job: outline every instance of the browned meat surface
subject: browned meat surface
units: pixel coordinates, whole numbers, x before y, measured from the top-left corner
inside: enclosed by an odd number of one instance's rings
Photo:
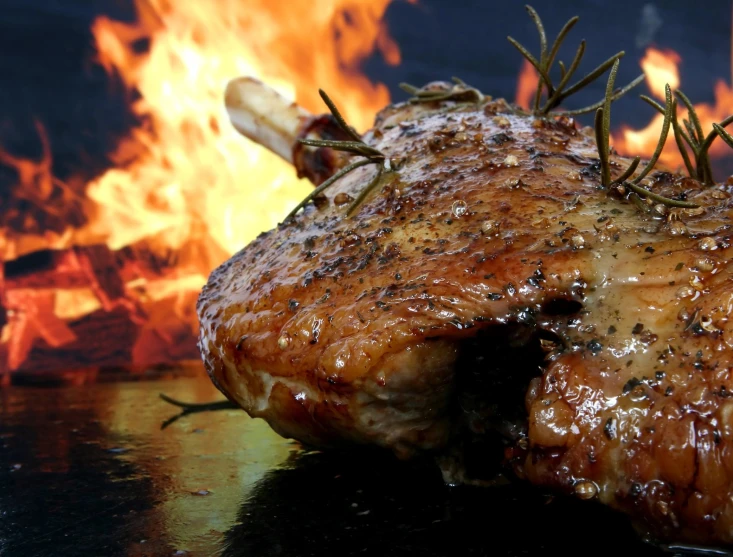
[[[349,218],[344,205],[372,178],[374,166],[358,168],[326,191],[327,202],[313,204],[278,228],[263,234],[213,273],[199,300],[202,354],[210,375],[224,393],[253,416],[265,418],[279,433],[318,446],[352,443],[381,445],[404,457],[426,452],[438,456],[449,482],[483,476],[481,467],[491,460],[503,463],[530,482],[586,498],[594,498],[631,514],[638,524],[660,538],[719,544],[733,544],[733,351],[730,196],[725,186],[705,189],[694,180],[667,173],[654,172],[646,187],[671,197],[682,193],[705,208],[646,213],[600,186],[597,150],[591,133],[569,120],[543,120],[514,114],[503,101],[487,101],[446,112],[446,105],[398,105],[384,110],[365,140],[390,157],[397,170],[383,174],[380,185]],[[612,155],[615,176],[628,166],[628,160]]]

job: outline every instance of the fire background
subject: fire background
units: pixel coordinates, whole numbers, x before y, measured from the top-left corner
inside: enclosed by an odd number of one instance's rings
[[[210,270],[285,215],[311,186],[296,181],[287,165],[246,142],[228,127],[222,95],[227,79],[250,74],[272,83],[313,111],[323,111],[315,91],[324,86],[358,128],[365,129],[378,108],[407,96],[397,86],[404,81],[418,85],[456,75],[490,95],[517,100],[521,82],[531,80],[506,34],[536,49],[536,31],[520,2],[367,0],[266,2],[262,0],[198,0],[173,2],[0,0],[0,384],[0,524],[0,555],[352,555],[525,555],[554,550],[564,555],[619,554],[659,555],[658,550],[642,543],[622,517],[575,501],[558,501],[520,485],[491,490],[446,489],[430,463],[396,464],[389,456],[324,454],[305,451],[239,410],[187,416],[162,427],[177,411],[156,398],[159,392],[199,403],[219,397],[196,361],[194,299]],[[634,79],[652,48],[661,53],[662,80],[679,71],[680,87],[718,121],[733,111],[731,84],[731,2],[674,0],[653,2],[587,0],[535,3],[551,38],[573,14],[582,17],[560,55],[568,61],[581,38],[589,40],[582,72],[624,48],[618,84]],[[652,110],[636,96],[651,93],[652,69],[647,82],[613,106],[616,146],[627,140],[622,127],[641,131],[653,118]],[[603,78],[577,95],[574,106],[584,106],[602,97]],[[732,158],[721,148],[715,161],[719,180],[733,171]]]

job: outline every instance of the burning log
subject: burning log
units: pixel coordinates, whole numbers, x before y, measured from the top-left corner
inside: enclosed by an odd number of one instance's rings
[[[8,356],[4,341],[5,337],[6,326],[8,322],[7,309],[7,303],[5,293],[4,269],[3,260],[0,258],[0,387],[6,385],[9,381],[9,377],[7,361]],[[2,253],[0,250],[0,257],[2,257]]]
[[[0,342],[3,374],[58,375],[58,371],[115,366],[131,366],[138,369],[157,363],[197,359],[195,338],[197,328],[193,308],[199,283],[182,283],[175,274],[174,261],[159,255],[142,243],[114,251],[105,245],[75,247],[64,250],[41,250],[0,265],[1,292],[0,304],[3,308],[2,335]]]

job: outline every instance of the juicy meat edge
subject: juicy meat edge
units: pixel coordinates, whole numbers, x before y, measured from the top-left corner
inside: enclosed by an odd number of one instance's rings
[[[733,410],[728,317],[731,303],[728,193],[722,188],[703,190],[697,182],[667,173],[655,173],[651,186],[669,196],[684,192],[699,203],[717,207],[703,212],[675,210],[664,218],[644,213],[600,188],[595,144],[589,134],[570,121],[546,121],[513,115],[500,100],[452,113],[401,114],[399,106],[383,110],[368,141],[398,162],[399,172],[388,174],[353,218],[344,218],[338,195],[353,198],[374,172],[367,166],[343,178],[327,192],[331,202],[319,209],[311,205],[296,218],[261,236],[214,272],[200,297],[201,351],[208,371],[223,393],[282,434],[317,446],[351,442],[383,445],[404,456],[447,448],[465,416],[455,412],[457,364],[465,341],[486,328],[516,323],[549,333],[547,358],[525,394],[527,428],[506,456],[518,475],[538,484],[600,500],[634,515],[661,537],[728,543],[733,542]],[[578,304],[572,315],[554,310],[557,304]],[[617,173],[630,161],[616,156],[611,158]]]

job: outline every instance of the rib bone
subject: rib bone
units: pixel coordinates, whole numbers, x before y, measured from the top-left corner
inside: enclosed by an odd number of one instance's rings
[[[225,94],[225,103],[231,122],[238,132],[272,151],[293,165],[293,149],[302,126],[313,117],[310,113],[295,103],[285,98],[272,88],[253,78],[241,77],[228,82]]]

